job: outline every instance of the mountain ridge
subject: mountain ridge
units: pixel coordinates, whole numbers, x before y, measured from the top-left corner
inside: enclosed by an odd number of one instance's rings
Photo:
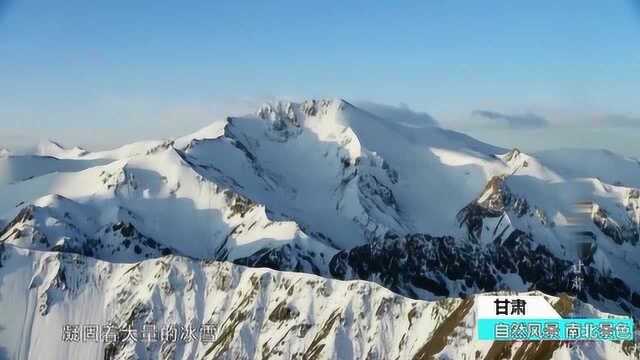
[[[262,106],[253,115],[231,116],[192,134],[169,140],[136,143],[101,152],[63,152],[60,145],[42,156],[13,156],[0,160],[0,243],[5,255],[0,254],[0,264],[34,253],[38,265],[55,256],[121,268],[173,259],[178,263],[225,264],[229,267],[252,266],[271,276],[305,277],[314,274],[329,282],[348,280],[357,285],[373,283],[393,291],[401,301],[454,302],[466,314],[473,313],[465,299],[487,292],[510,290],[522,293],[535,289],[553,296],[570,296],[607,313],[640,315],[640,245],[640,191],[633,180],[637,170],[631,159],[603,153],[610,161],[599,160],[583,168],[579,150],[564,158],[561,151],[539,155],[495,147],[459,133],[432,126],[419,127],[367,112],[341,99],[270,103]],[[294,355],[322,358],[367,357],[365,350],[344,345],[337,336],[333,344],[306,338],[304,352],[286,341],[264,352],[256,344],[223,340],[231,353],[254,357],[258,354],[283,358]],[[413,342],[412,355],[473,356],[492,354],[491,343],[482,345],[449,331],[444,338]],[[557,346],[553,353],[599,357],[611,350],[633,355],[608,344],[594,353],[584,347]],[[144,347],[123,345],[96,350],[118,359],[145,353]],[[403,342],[390,344],[377,337],[371,357],[401,356],[393,350]],[[167,347],[159,352],[184,357],[220,355],[220,347],[206,354]],[[572,288],[572,268],[578,261],[584,263],[582,289]],[[18,357],[43,350],[32,343],[9,348]],[[311,317],[320,310],[294,311],[280,306],[273,317],[288,317],[297,312]],[[576,229],[589,236],[586,254],[576,243]],[[340,317],[322,312],[331,329],[347,315],[342,311]],[[590,208],[576,227],[573,223],[579,203]],[[459,316],[451,308],[446,317],[430,319],[428,326]],[[25,310],[33,320],[25,331],[38,331],[38,315]],[[47,270],[36,278],[56,279],[57,270]],[[246,324],[257,338],[267,335],[253,329],[261,320]],[[514,348],[532,354],[539,350],[514,343]],[[389,319],[393,328],[402,329],[404,321]],[[120,309],[119,318],[131,316],[132,309]],[[114,283],[115,288],[130,291],[127,284]],[[234,327],[246,322],[243,314]],[[8,275],[0,276],[0,289]],[[58,299],[58,289],[48,296]]]

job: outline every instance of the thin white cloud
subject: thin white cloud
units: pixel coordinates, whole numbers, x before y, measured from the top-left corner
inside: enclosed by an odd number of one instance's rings
[[[379,117],[404,123],[416,126],[438,126],[438,122],[430,115],[424,112],[413,111],[407,104],[401,104],[397,106],[383,104],[367,101],[360,101],[353,104],[356,106]]]
[[[636,117],[627,115],[615,114],[603,115],[605,116],[596,117],[593,122],[595,126],[618,128],[635,128],[640,127],[640,117]]]
[[[472,117],[482,121],[488,122],[488,124],[502,126],[512,129],[533,129],[546,127],[550,124],[545,118],[539,115],[531,113],[519,114],[505,114],[498,112],[487,110],[476,110],[472,112]]]

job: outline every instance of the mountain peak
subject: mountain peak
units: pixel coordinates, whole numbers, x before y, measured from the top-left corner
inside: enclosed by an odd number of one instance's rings
[[[308,116],[314,116],[320,108],[328,108],[333,105],[339,105],[345,102],[340,99],[311,99],[300,102],[296,102],[284,100],[280,100],[273,102],[268,102],[261,105],[257,112],[257,116],[263,119],[271,118],[273,121],[274,117],[294,119],[296,112],[301,112]]]
[[[159,357],[191,358],[354,358],[492,357],[498,346],[472,340],[476,314],[472,302],[476,294],[505,290],[521,293],[535,289],[549,295],[568,294],[595,307],[590,316],[601,310],[640,316],[640,285],[637,280],[640,207],[638,163],[606,152],[529,153],[490,146],[458,132],[433,126],[429,115],[401,106],[351,104],[343,99],[315,99],[298,102],[281,101],[264,104],[252,115],[232,117],[175,140],[142,141],[115,149],[90,153],[49,140],[38,147],[41,156],[14,156],[0,161],[0,288],[0,306],[12,331],[0,331],[0,357],[94,358]],[[79,353],[77,344],[42,342],[42,334],[58,331],[66,324],[111,324],[133,329],[150,322],[163,324],[195,320],[210,321],[220,332],[215,345],[196,342],[145,346],[121,341]],[[593,205],[580,227],[591,245],[578,253],[573,228],[567,225],[578,201],[587,200]],[[581,289],[573,288],[576,260],[583,261]],[[537,350],[522,346],[515,357],[539,358]],[[547,357],[566,357],[569,346],[561,345],[560,353],[549,350]],[[621,344],[607,343],[606,353],[619,355]],[[27,303],[13,300],[28,293]],[[591,347],[570,346],[577,353]],[[97,306],[107,311],[90,311]]]
[[[38,144],[36,151],[36,155],[45,156],[49,156],[59,158],[75,158],[83,156],[89,153],[88,151],[80,147],[75,147],[70,149],[66,148],[61,144],[53,140],[49,139]]]

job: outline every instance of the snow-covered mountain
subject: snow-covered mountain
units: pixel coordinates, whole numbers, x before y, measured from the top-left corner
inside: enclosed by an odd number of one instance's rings
[[[4,353],[16,358],[86,359],[91,358],[124,359],[136,358],[261,359],[351,359],[427,359],[437,355],[449,359],[492,357],[499,353],[525,354],[529,359],[552,354],[557,357],[622,359],[637,357],[640,353],[630,343],[589,343],[571,346],[557,342],[541,343],[495,343],[474,341],[470,333],[475,323],[474,297],[445,299],[437,301],[410,300],[371,282],[343,282],[310,275],[248,268],[224,262],[197,261],[171,255],[132,264],[110,263],[72,254],[34,251],[6,245],[2,248],[2,266],[0,270],[3,292],[0,298],[4,322],[15,325],[0,332]],[[98,342],[78,343],[60,341],[57,335],[64,324],[113,324],[122,329],[142,328],[145,324],[183,324],[194,327],[203,324],[213,324],[213,335],[210,342],[184,340],[173,343],[117,341],[106,346]],[[603,317],[607,316],[591,306],[564,296],[547,298],[564,315]],[[23,301],[12,301],[19,296]]]
[[[76,147],[69,149],[65,148],[59,143],[52,140],[48,140],[38,144],[35,153],[36,155],[45,156],[49,156],[59,158],[75,158],[83,156],[89,153],[84,149],[80,147]]]
[[[169,358],[396,358],[476,358],[504,354],[534,357],[539,353],[577,358],[638,357],[638,348],[628,344],[554,345],[550,348],[518,343],[506,345],[472,341],[473,295],[504,290],[523,292],[535,290],[567,299],[592,312],[640,315],[640,162],[605,151],[561,150],[530,154],[488,145],[467,136],[412,119],[395,119],[371,106],[368,112],[342,100],[312,100],[301,103],[282,102],[262,105],[253,115],[227,118],[195,133],[170,140],[142,142],[96,153],[51,142],[40,146],[36,155],[0,157],[0,302],[12,310],[7,324],[21,327],[17,333],[0,330],[0,342],[11,359],[51,353],[57,358],[91,358],[103,353],[112,358],[146,357],[146,351]],[[186,322],[193,319],[210,320],[223,331],[210,349],[191,345],[157,348],[121,343],[110,346],[73,347],[43,340],[44,333],[58,331],[62,323],[171,321]],[[572,268],[580,259],[584,264],[582,289],[572,288]],[[8,304],[1,294],[29,297],[25,305]],[[576,226],[574,219],[581,205],[589,211]],[[96,305],[106,312],[95,314]]]
[[[110,161],[101,159],[91,160],[80,160],[60,159],[48,156],[26,155],[9,155],[5,156],[0,156],[0,186],[22,181],[52,173],[61,172],[75,172],[99,165],[108,163]]]
[[[160,149],[165,149],[171,146],[173,142],[164,140],[144,141],[128,144],[116,149],[104,151],[90,152],[79,147],[75,147],[70,149],[52,140],[47,141],[39,144],[34,155],[40,156],[51,157],[59,159],[88,160],[104,159],[109,160],[115,160],[133,157],[152,153]]]

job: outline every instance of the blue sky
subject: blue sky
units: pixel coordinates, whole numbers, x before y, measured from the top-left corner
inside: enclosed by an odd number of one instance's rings
[[[442,124],[473,133],[479,125],[485,131],[487,125],[504,126],[489,119],[474,120],[473,111],[489,111],[511,116],[535,115],[555,125],[607,126],[606,118],[623,116],[640,130],[637,88],[640,83],[640,8],[635,1],[411,1],[326,1],[320,2],[268,1],[62,1],[0,0],[0,57],[0,117],[0,141],[12,146],[45,136],[102,148],[136,139],[163,137],[189,132],[229,112],[242,111],[265,99],[283,98],[338,97],[392,104],[406,103],[416,111],[428,112]]]

